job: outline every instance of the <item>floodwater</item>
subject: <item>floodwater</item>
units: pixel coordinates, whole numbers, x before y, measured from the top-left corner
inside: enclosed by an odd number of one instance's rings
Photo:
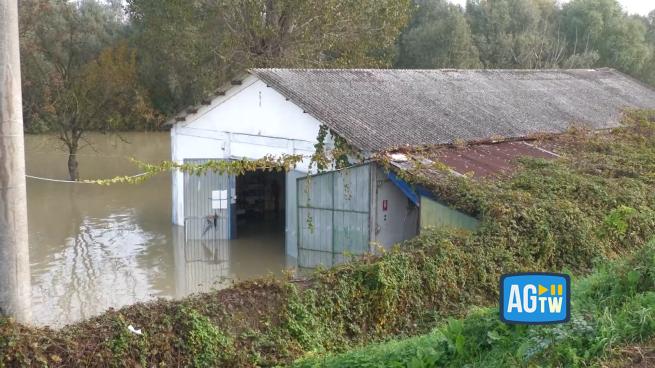
[[[159,298],[178,298],[194,293],[223,287],[231,282],[279,272],[285,267],[283,224],[279,221],[262,226],[255,224],[248,228],[239,228],[239,239],[228,241],[185,242],[182,228],[171,224],[171,175],[163,174],[137,185],[125,184],[108,186],[74,183],[62,183],[31,179],[27,180],[30,255],[31,264],[33,315],[35,324],[57,327],[99,314],[108,309]],[[170,159],[170,137],[168,133],[125,133],[120,136],[91,134],[87,137],[91,145],[80,152],[79,159],[81,179],[94,179],[136,174],[140,171],[127,158],[133,157],[143,161],[154,162]],[[27,175],[67,180],[67,155],[54,136],[26,136]]]

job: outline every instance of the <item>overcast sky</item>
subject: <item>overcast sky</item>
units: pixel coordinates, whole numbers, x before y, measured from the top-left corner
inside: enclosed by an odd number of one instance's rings
[[[655,0],[619,0],[619,3],[621,3],[625,11],[629,13],[634,13],[642,15],[648,15],[649,12],[655,9]],[[464,6],[467,0],[450,0],[451,2],[460,4]],[[560,2],[567,2],[565,1],[560,0]]]

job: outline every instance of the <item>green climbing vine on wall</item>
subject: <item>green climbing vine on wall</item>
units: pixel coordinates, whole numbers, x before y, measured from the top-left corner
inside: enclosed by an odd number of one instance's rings
[[[81,182],[103,185],[120,184],[124,183],[135,184],[140,183],[160,173],[176,170],[194,175],[201,175],[207,172],[215,172],[220,174],[235,175],[242,175],[248,172],[252,172],[260,170],[284,172],[292,170],[304,159],[304,155],[294,154],[292,155],[284,154],[279,156],[267,155],[259,159],[221,160],[210,160],[201,164],[197,164],[185,163],[181,164],[173,161],[163,161],[157,164],[143,162],[135,159],[130,160],[144,172],[136,176],[119,176],[108,179],[86,180]]]
[[[317,137],[317,141],[314,145],[315,151],[311,158],[310,167],[310,172],[313,165],[316,165],[316,168],[320,173],[328,168],[330,163],[328,157],[326,150],[326,146],[325,140],[330,129],[325,125],[320,125]]]
[[[317,141],[314,146],[315,151],[311,157],[309,167],[309,171],[305,180],[304,191],[306,195],[306,206],[310,207],[311,193],[310,193],[312,178],[310,174],[314,167],[320,173],[332,168],[337,169],[343,169],[352,166],[351,158],[361,162],[365,159],[361,152],[348,143],[345,139],[329,128],[326,125],[322,124],[317,135]],[[344,181],[344,193],[345,199],[350,200],[352,195],[350,184]],[[309,230],[313,233],[315,227],[312,216],[308,213],[306,219],[306,223]],[[327,142],[328,134],[333,142],[333,147],[327,150]],[[347,171],[343,171],[345,176],[349,175]]]
[[[312,157],[310,165],[316,165],[317,170],[320,172],[333,168],[340,169],[352,166],[351,159],[362,162],[364,158],[361,151],[351,145],[342,137],[334,131],[330,129],[325,125],[321,125],[317,137],[317,143],[314,145],[315,151]],[[330,134],[333,145],[332,149],[328,150],[326,140]]]

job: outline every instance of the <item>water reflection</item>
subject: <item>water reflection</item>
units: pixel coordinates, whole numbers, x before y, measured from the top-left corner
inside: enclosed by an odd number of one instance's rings
[[[150,247],[165,245],[167,240],[165,236],[145,231],[136,223],[134,214],[132,210],[121,213],[112,214],[105,218],[84,218],[79,226],[77,234],[66,239],[63,248],[49,255],[50,261],[44,265],[36,265],[33,269],[33,289],[34,313],[39,323],[57,325],[88,317],[102,312],[108,307],[112,306],[116,307],[135,300],[146,300],[154,296],[166,296],[166,290],[157,288],[150,278],[161,270],[154,269],[149,271],[140,260]]]
[[[244,224],[238,228],[239,238],[232,240],[217,239],[208,235],[202,239],[185,239],[183,227],[175,227],[175,283],[178,297],[200,292],[204,292],[230,285],[232,279],[242,280],[265,275],[269,273],[279,273],[285,265],[289,267],[294,267],[294,260],[285,258],[284,251],[283,222],[272,220]]]
[[[244,279],[280,271],[285,265],[282,223],[254,224],[239,229],[239,239],[230,241],[206,239],[185,242],[184,229],[171,225],[171,196],[170,175],[161,175],[141,185],[115,185],[108,187],[80,184],[67,184],[28,180],[28,209],[35,323],[46,325],[59,326],[101,313],[107,309],[159,297],[179,297],[228,285],[230,279]],[[104,135],[90,136],[96,150],[87,149],[79,156],[81,178],[105,178],[117,175],[131,175],[139,172],[127,159],[132,157],[151,162],[169,159],[169,134],[129,133],[120,138]],[[55,139],[44,136],[27,136],[26,141],[27,170],[30,175],[66,179],[66,154],[55,147]]]
[[[183,227],[175,227],[175,284],[177,297],[182,297],[189,294],[209,291],[214,288],[220,288],[227,285],[231,277],[230,272],[230,250],[229,241],[220,239],[210,238],[200,240],[186,239]]]

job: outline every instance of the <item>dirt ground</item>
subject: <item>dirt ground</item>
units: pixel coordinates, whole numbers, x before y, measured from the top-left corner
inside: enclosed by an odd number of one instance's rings
[[[610,360],[605,364],[600,365],[606,368],[655,368],[655,340],[639,345],[627,346],[617,350]]]

